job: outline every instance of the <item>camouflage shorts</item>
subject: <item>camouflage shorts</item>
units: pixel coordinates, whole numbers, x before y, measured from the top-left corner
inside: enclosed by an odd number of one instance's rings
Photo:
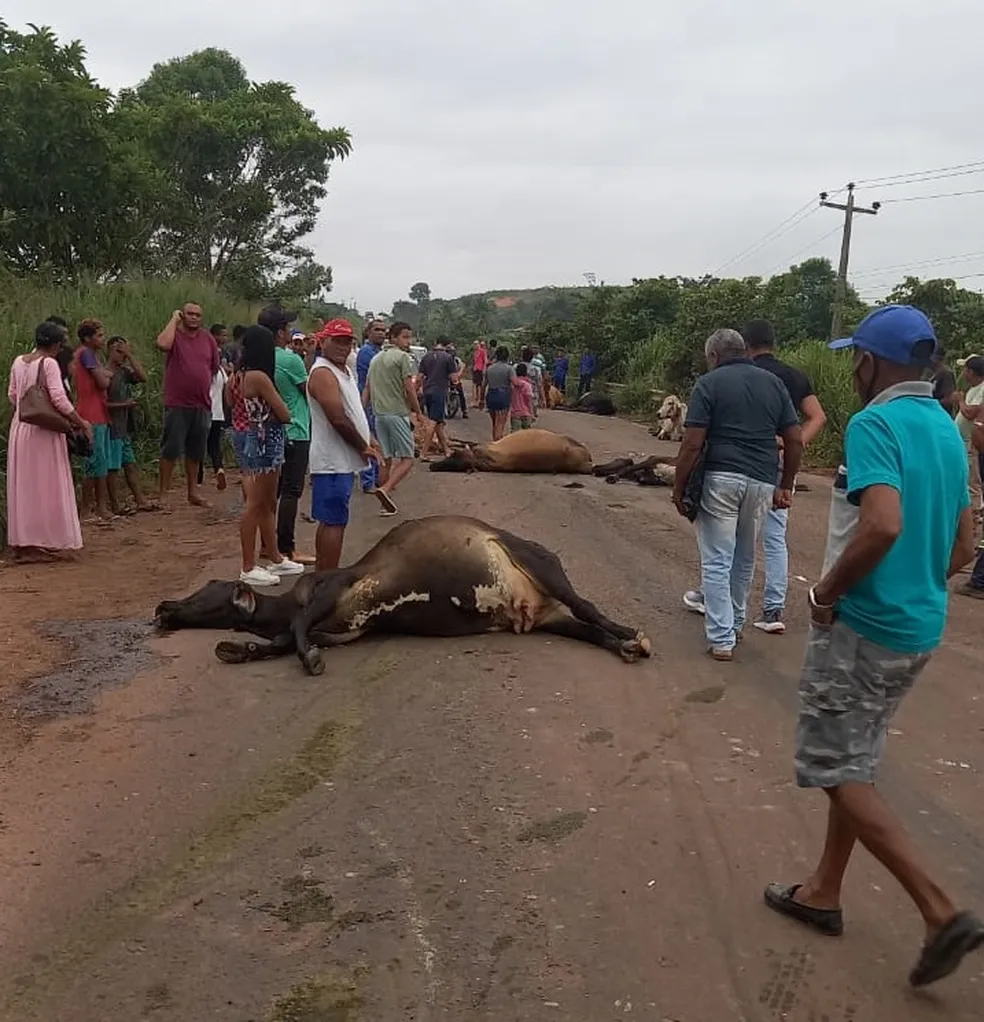
[[[931,657],[929,653],[909,654],[896,652],[865,639],[838,618],[829,631],[811,626],[800,680],[800,711],[797,729],[795,763],[797,782],[800,787],[831,788],[850,781],[873,784],[885,742],[889,721]]]

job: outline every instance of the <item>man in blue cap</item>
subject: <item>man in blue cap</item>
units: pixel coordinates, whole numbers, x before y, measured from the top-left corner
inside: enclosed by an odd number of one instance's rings
[[[866,407],[852,418],[845,434],[845,457],[834,483],[822,579],[809,591],[811,626],[801,678],[795,764],[798,785],[823,789],[830,800],[826,842],[819,864],[804,884],[767,886],[764,897],[769,907],[826,935],[842,934],[841,885],[857,840],[899,880],[922,914],[926,929],[925,945],[908,979],[913,986],[925,986],[953,973],[967,953],[984,944],[984,924],[971,912],[960,911],[920,864],[903,827],[874,785],[891,717],[941,641],[947,615],[947,580],[974,556],[974,525],[969,503],[966,452],[951,418],[934,398],[932,384],[922,380],[938,347],[932,325],[923,313],[910,306],[889,305],[870,313],[851,338],[832,342],[831,348],[854,348],[854,385]]]

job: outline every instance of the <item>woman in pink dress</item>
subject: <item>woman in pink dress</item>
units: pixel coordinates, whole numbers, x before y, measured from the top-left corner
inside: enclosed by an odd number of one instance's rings
[[[65,434],[21,422],[15,410],[8,439],[7,486],[8,544],[18,558],[51,558],[82,548],[82,537]],[[38,379],[38,373],[44,372],[50,399],[56,409],[66,415],[77,428],[88,431],[88,425],[79,417],[66,394],[56,357],[65,337],[63,328],[47,321],[36,328],[34,352],[16,358],[11,366],[8,396],[15,409],[21,397]]]

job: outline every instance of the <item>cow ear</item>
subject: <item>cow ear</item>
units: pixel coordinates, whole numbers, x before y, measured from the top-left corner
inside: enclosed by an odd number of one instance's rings
[[[234,587],[232,597],[232,601],[235,606],[250,616],[254,615],[256,608],[256,595],[252,589],[247,585],[241,582],[237,582]]]

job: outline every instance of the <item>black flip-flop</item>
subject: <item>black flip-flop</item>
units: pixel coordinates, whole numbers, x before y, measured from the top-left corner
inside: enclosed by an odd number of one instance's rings
[[[770,884],[765,888],[764,899],[767,906],[778,913],[805,924],[819,933],[829,936],[841,936],[843,932],[843,920],[842,911],[838,909],[820,909],[803,904],[794,900],[796,893],[802,885],[790,885]]]
[[[936,982],[950,975],[958,968],[966,954],[984,945],[984,923],[971,912],[965,911],[957,914],[923,948],[918,962],[909,975],[909,983],[915,987],[923,987]]]

